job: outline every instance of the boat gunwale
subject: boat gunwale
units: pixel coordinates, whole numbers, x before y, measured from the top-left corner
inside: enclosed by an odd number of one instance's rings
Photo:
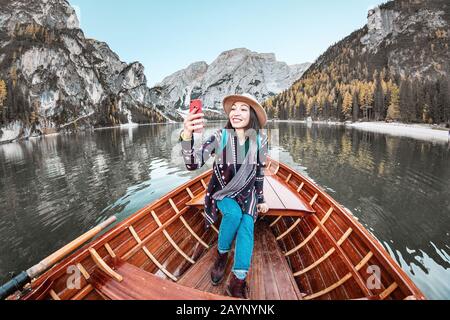
[[[298,172],[288,165],[280,162],[268,156],[268,161],[279,166],[276,170],[276,175],[278,175],[280,167],[284,169],[288,172],[292,173],[298,177],[300,181],[304,182],[328,204],[333,207],[333,211],[341,217],[344,221],[360,238],[373,254],[374,256],[389,272],[401,289],[401,285],[406,286],[406,290],[418,300],[426,300],[425,296],[401,267],[374,236],[340,204],[321,187],[309,178]],[[286,186],[296,191],[288,182]]]

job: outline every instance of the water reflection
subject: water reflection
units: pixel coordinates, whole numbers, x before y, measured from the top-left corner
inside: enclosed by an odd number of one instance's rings
[[[186,171],[180,152],[180,146],[176,141],[181,125],[173,124],[100,130],[93,133],[57,136],[0,146],[0,282],[6,281],[8,272],[24,270],[106,218],[115,215],[121,220],[207,169],[209,165],[196,172]],[[450,298],[450,227],[450,153],[448,146],[349,129],[336,126],[277,123],[269,125],[278,130],[280,145],[273,150],[279,151],[280,160],[309,176],[352,212],[367,229],[373,233],[408,273],[429,298]],[[207,135],[226,123],[211,123],[204,135]]]

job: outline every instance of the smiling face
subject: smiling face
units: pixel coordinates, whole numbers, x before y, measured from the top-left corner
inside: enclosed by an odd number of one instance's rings
[[[243,102],[235,102],[233,105],[229,114],[229,118],[232,125],[234,129],[244,129],[248,126],[250,119],[250,109],[251,107],[247,104]]]

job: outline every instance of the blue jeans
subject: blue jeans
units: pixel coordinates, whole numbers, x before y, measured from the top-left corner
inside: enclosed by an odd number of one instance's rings
[[[241,208],[237,202],[233,199],[226,196],[224,199],[217,202],[217,206],[221,211],[223,216],[219,232],[218,243],[218,251],[222,254],[230,251],[235,237],[236,239],[234,263],[232,271],[238,279],[244,280],[250,268],[254,244],[254,221],[251,215],[243,213]]]

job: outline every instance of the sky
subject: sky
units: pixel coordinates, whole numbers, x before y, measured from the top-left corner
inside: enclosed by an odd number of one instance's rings
[[[244,47],[260,53],[275,53],[277,60],[292,64],[313,62],[331,45],[337,42],[367,23],[367,13],[369,9],[386,1],[382,0],[227,0],[130,0],[126,1],[112,0],[69,0],[70,4],[75,8],[79,17],[81,27],[87,37],[108,43],[111,49],[118,54],[121,60],[128,63],[138,61],[144,65],[149,88],[173,73],[188,66],[193,62],[204,61],[210,64],[224,51]]]

